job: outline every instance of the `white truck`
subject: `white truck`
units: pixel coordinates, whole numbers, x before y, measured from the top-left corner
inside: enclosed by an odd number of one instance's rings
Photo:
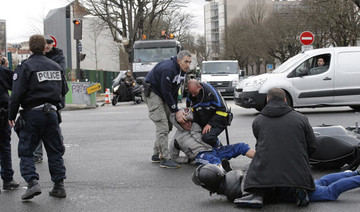
[[[237,60],[218,60],[214,61],[203,61],[201,71],[201,82],[209,84],[216,88],[223,96],[233,96],[235,88],[239,81],[241,73],[242,73],[239,68]]]
[[[179,41],[170,39],[166,40],[165,38],[161,40],[139,40],[134,43],[132,51],[130,53],[130,57],[129,59],[132,66],[132,71],[135,78],[140,77],[145,77],[150,70],[161,60],[169,59],[172,57],[177,55],[181,48],[181,45]]]
[[[349,106],[355,110],[360,110],[360,47],[336,47],[332,48],[325,48],[306,51],[291,58],[276,68],[273,72],[259,75],[241,81],[236,88],[234,94],[235,104],[245,108],[254,108],[260,112],[266,104],[266,96],[269,89],[276,87],[281,88],[285,90],[288,104],[294,108],[311,107],[342,106]],[[325,61],[325,69],[319,67],[317,62],[320,57]]]

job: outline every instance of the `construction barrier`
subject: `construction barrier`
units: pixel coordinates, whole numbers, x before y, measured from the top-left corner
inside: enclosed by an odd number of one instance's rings
[[[93,85],[92,83],[86,82],[68,82],[69,91],[66,95],[66,104],[64,105],[84,105],[94,107],[96,106],[96,92],[89,94],[87,92],[87,88]]]
[[[106,88],[105,97],[105,102],[106,104],[110,104],[111,103],[110,100],[110,89],[108,88]]]

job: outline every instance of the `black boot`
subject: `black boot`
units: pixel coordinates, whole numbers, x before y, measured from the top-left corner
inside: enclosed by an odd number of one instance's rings
[[[230,163],[227,159],[224,158],[221,160],[221,164],[223,168],[226,172],[228,172],[232,171],[232,169]]]
[[[28,182],[28,187],[26,191],[22,196],[21,198],[24,200],[30,199],[34,197],[35,196],[40,195],[41,193],[40,185],[38,184],[38,180],[34,179]]]
[[[63,179],[59,180],[54,183],[54,187],[53,188],[49,193],[49,195],[54,197],[61,198],[65,198],[66,196],[66,192],[65,192]]]
[[[238,206],[239,207],[244,207],[257,208],[261,208],[263,205],[263,197],[259,195],[251,194],[244,196],[240,198],[238,198],[234,200],[234,204]]]
[[[14,180],[10,180],[12,181],[3,181],[3,189],[6,190],[11,190],[19,188],[20,184]]]

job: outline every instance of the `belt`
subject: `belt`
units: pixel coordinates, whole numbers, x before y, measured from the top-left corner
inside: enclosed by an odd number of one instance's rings
[[[56,111],[57,110],[56,106],[53,105],[49,103],[45,103],[45,104],[40,105],[32,108],[31,110],[42,110],[45,105],[50,105],[51,108]]]

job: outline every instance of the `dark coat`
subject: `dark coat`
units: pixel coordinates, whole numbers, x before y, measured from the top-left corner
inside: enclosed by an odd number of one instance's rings
[[[272,98],[253,122],[253,133],[257,140],[256,146],[256,153],[250,165],[245,183],[245,190],[249,192],[257,192],[255,191],[262,188],[283,187],[287,187],[302,188],[310,190],[315,190],[314,180],[310,172],[309,155],[315,152],[316,146],[316,139],[311,126],[308,121],[307,117],[293,110],[282,100],[278,98]]]
[[[11,90],[12,86],[12,83],[13,71],[8,68],[1,66],[0,67],[0,108],[4,108],[7,109],[8,107],[9,97],[8,90]]]
[[[34,107],[47,103],[49,103],[55,106],[59,109],[61,108],[61,103],[68,90],[65,86],[66,82],[62,69],[57,63],[41,54],[36,53],[31,56],[15,69],[15,72],[13,76],[12,93],[9,102],[9,120],[15,120],[20,105],[24,110],[28,110]]]
[[[147,75],[145,81],[151,84],[152,91],[157,95],[162,98],[162,99],[169,107],[172,113],[176,112],[178,111],[177,102],[178,91],[180,87],[180,83],[184,81],[187,72],[182,71],[177,61],[177,57],[173,57],[168,60],[164,60],[158,63]]]
[[[45,56],[50,59],[54,61],[59,64],[61,68],[63,71],[64,79],[65,77],[66,69],[66,65],[65,58],[63,52],[64,51],[58,48],[54,47],[50,50],[50,51],[45,53]],[[61,108],[64,108],[65,106],[65,95],[62,99],[61,104]],[[68,90],[68,86],[66,82],[64,85],[67,90]]]
[[[63,51],[61,49],[53,47],[50,51],[45,54],[45,56],[59,64],[65,74],[66,71],[66,67],[65,58],[63,54]]]

